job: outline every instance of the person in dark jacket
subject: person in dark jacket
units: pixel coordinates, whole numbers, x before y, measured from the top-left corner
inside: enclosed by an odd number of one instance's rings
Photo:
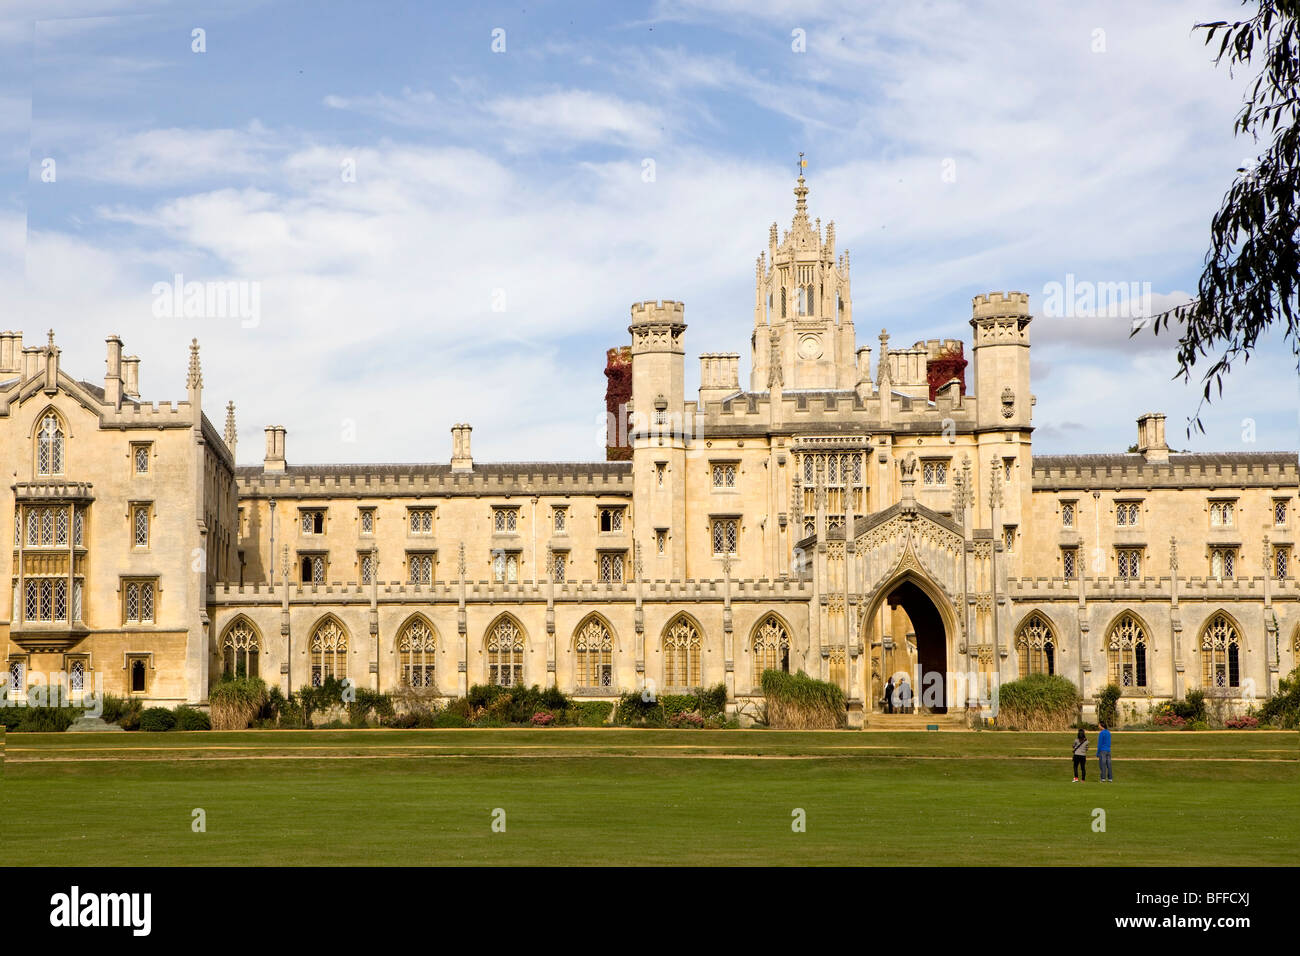
[[[1086,779],[1086,763],[1087,741],[1085,732],[1081,727],[1073,744],[1073,760],[1074,782],[1079,782]]]
[[[890,714],[894,713],[893,706],[893,699],[895,688],[893,677],[890,675],[884,689],[884,705],[885,713]]]

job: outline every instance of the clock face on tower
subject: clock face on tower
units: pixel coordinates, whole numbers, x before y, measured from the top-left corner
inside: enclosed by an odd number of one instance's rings
[[[805,335],[800,340],[798,346],[798,353],[800,357],[806,360],[813,360],[819,358],[822,354],[822,347],[819,337],[814,335]]]

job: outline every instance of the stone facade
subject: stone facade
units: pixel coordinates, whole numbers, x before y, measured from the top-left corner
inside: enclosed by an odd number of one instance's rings
[[[138,401],[138,365],[111,336],[103,388],[67,376],[54,343],[24,349],[20,333],[0,334],[0,446],[14,466],[4,505],[15,513],[14,551],[4,553],[14,591],[0,626],[12,683],[77,669],[109,691],[163,703],[200,702],[223,672],[251,670],[288,691],[331,674],[383,691],[411,684],[434,696],[462,695],[473,683],[525,681],[601,698],[653,684],[659,691],[724,682],[735,711],[752,713],[764,667],[796,669],[845,685],[854,722],[879,707],[885,678],[906,671],[934,710],[980,706],[980,682],[1046,669],[1070,677],[1089,699],[1115,681],[1133,712],[1201,687],[1229,710],[1271,693],[1300,655],[1300,592],[1294,567],[1300,475],[1296,453],[1175,454],[1166,446],[1163,415],[1142,415],[1135,454],[1033,456],[1029,296],[995,292],[973,300],[970,343],[935,339],[896,349],[882,330],[876,355],[854,337],[848,252],[836,253],[834,225],[809,220],[802,177],[792,226],[757,259],[749,389],[741,389],[737,353],[703,354],[698,397],[685,396],[685,309],[676,301],[634,303],[618,374],[630,380],[631,400],[611,417],[609,445],[630,459],[580,464],[474,462],[469,425],[453,425],[450,464],[290,465],[284,426],[268,426],[262,466],[235,466],[233,406],[221,437],[201,413],[202,377],[193,345],[185,402],[151,406]]]

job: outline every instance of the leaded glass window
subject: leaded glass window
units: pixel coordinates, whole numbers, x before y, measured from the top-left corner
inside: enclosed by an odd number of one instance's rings
[[[688,618],[678,616],[665,631],[662,640],[664,659],[664,689],[681,689],[701,686],[701,639],[698,630]]]
[[[311,669],[311,682],[314,687],[320,687],[330,678],[341,680],[347,678],[348,666],[348,635],[339,622],[331,617],[321,622],[313,633],[310,643]]]
[[[1143,626],[1130,614],[1125,614],[1119,619],[1108,637],[1107,646],[1108,666],[1110,682],[1124,689],[1146,687],[1146,658],[1147,638]]]
[[[1019,661],[1019,673],[1021,677],[1031,674],[1053,674],[1055,662],[1055,646],[1053,634],[1049,624],[1041,615],[1034,613],[1021,626],[1017,634],[1016,642]]]
[[[715,556],[734,555],[738,553],[738,519],[730,518],[721,518],[713,520],[712,535],[712,551]]]
[[[226,631],[222,644],[223,666],[223,674],[225,678],[259,677],[259,641],[257,633],[247,621],[241,618],[231,625]]]
[[[1207,690],[1222,690],[1240,685],[1239,664],[1239,636],[1236,628],[1226,615],[1218,612],[1208,623],[1202,635],[1201,645],[1203,682],[1202,687]]]
[[[622,583],[624,575],[625,557],[624,552],[602,552],[599,557],[599,579],[601,583]]]
[[[579,629],[575,637],[575,677],[577,686],[586,689],[612,687],[612,637],[607,626],[601,619],[592,617],[588,619]]]
[[[429,689],[435,687],[436,636],[434,630],[424,620],[417,618],[410,621],[403,629],[398,640],[398,650],[401,681],[404,686]]]
[[[761,689],[761,675],[766,670],[776,670],[789,672],[790,654],[790,639],[787,629],[775,615],[767,615],[755,630],[751,648],[753,655],[753,688]]]
[[[489,682],[503,686],[515,686],[523,683],[523,658],[524,646],[522,630],[510,619],[505,618],[498,621],[492,628],[487,637],[488,668]]]
[[[37,474],[43,476],[62,475],[64,470],[64,432],[58,418],[52,411],[43,417],[37,436]]]

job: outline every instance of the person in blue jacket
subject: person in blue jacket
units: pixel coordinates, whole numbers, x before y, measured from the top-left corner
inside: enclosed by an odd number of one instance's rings
[[[1103,720],[1100,724],[1100,730],[1097,740],[1096,751],[1099,765],[1101,782],[1113,782],[1111,763],[1111,734],[1106,723]]]

